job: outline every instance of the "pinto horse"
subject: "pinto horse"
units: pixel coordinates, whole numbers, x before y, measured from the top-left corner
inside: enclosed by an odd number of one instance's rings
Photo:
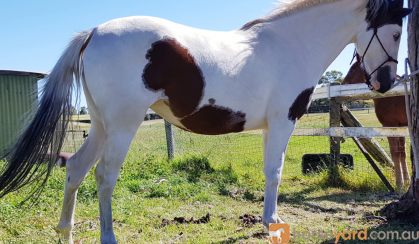
[[[394,96],[396,97],[381,98],[373,99],[375,111],[375,113],[380,123],[385,127],[399,127],[408,126],[408,121],[406,113],[405,96]],[[409,173],[406,161],[405,142],[405,137],[388,137],[388,140],[390,148],[390,153],[393,161],[396,181],[396,186],[398,190],[401,190],[404,185],[409,183],[410,179]],[[365,79],[364,72],[359,62],[358,61],[353,64],[342,82],[344,84],[349,84],[364,83]]]
[[[71,243],[77,190],[89,170],[97,163],[95,172],[98,189],[102,243],[116,243],[112,220],[112,193],[129,146],[149,107],[176,126],[191,132],[210,135],[222,134],[257,129],[263,129],[265,189],[263,219],[265,225],[282,222],[277,213],[278,189],[281,179],[287,145],[297,121],[307,110],[315,84],[329,65],[347,44],[354,42],[370,75],[368,81],[373,89],[383,93],[390,88],[396,77],[396,59],[400,40],[394,38],[401,33],[402,20],[411,10],[403,8],[403,0],[300,0],[283,3],[267,16],[251,21],[238,30],[223,32],[197,29],[158,18],[148,17],[131,17],[112,20],[77,35],[64,52],[48,77],[42,98],[34,118],[10,152],[0,178],[0,196],[37,182],[43,187],[58,158],[70,115],[73,86],[78,87],[82,85],[91,115],[91,128],[88,137],[77,153],[66,162],[67,176],[61,217],[57,230]]]

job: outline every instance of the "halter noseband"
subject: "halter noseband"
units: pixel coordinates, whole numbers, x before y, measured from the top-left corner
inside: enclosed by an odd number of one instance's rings
[[[359,56],[359,55],[356,48],[351,62],[351,64],[355,57],[356,57],[358,62],[363,65],[360,67],[362,68],[365,78],[366,82],[365,82],[368,86],[370,90],[374,90],[370,80],[371,80],[371,76],[376,72],[388,62],[393,62],[397,64],[398,64],[398,61],[388,54],[388,53],[381,41],[377,33],[378,33],[378,29],[379,28],[375,27],[373,28],[374,32],[362,56]],[[375,36],[387,56],[387,59],[380,65],[370,73],[368,74],[365,68],[364,59],[365,56],[370,47],[372,42],[374,39]]]

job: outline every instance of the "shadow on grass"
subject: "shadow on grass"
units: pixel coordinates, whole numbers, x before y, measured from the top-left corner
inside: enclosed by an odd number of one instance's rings
[[[382,206],[382,203],[373,203],[379,201],[386,201],[393,200],[397,199],[397,195],[393,194],[384,193],[380,193],[376,194],[364,192],[347,192],[330,194],[322,196],[316,197],[309,197],[310,193],[317,191],[320,188],[317,186],[312,186],[304,189],[300,191],[291,193],[280,193],[278,197],[278,204],[285,203],[299,208],[303,208],[309,211],[314,212],[335,213],[352,211],[337,206],[329,207],[325,207],[320,204],[315,203],[317,202],[324,201],[347,204],[353,203],[359,206],[372,207],[378,207]]]
[[[396,200],[400,197],[395,193],[381,192],[350,191],[350,192],[339,193],[329,194],[324,196],[316,197],[309,197],[304,200],[313,201],[330,201],[338,203],[347,203],[356,202],[357,205],[380,206],[383,204],[375,204],[372,202],[381,201],[391,201]],[[367,204],[363,204],[363,202],[367,202]]]

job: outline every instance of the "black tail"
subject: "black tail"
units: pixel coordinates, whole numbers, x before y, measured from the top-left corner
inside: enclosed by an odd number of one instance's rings
[[[17,190],[28,184],[32,184],[33,188],[29,196],[39,195],[46,183],[57,160],[65,138],[65,132],[71,115],[72,99],[72,91],[76,88],[80,88],[80,80],[82,72],[81,56],[83,51],[86,47],[94,32],[82,32],[74,38],[57,63],[48,77],[36,114],[10,151],[2,158],[6,158],[6,164],[0,174],[0,197]],[[74,75],[76,82],[72,83]]]

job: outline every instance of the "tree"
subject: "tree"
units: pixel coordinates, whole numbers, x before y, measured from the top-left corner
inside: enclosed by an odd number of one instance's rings
[[[83,106],[84,107],[81,107],[79,114],[82,115],[88,114],[88,112],[87,107]]]
[[[71,114],[73,115],[77,115],[78,114],[77,110],[73,105],[71,108]]]
[[[411,89],[412,93],[410,97],[410,110],[412,119],[411,123],[412,127],[412,132],[413,138],[411,138],[413,142],[417,147],[412,149],[417,151],[412,152],[417,158],[412,158],[413,174],[411,185],[411,190],[415,189],[416,191],[410,193],[415,196],[412,198],[419,200],[419,178],[415,177],[415,173],[418,168],[419,170],[419,114],[418,116],[419,108],[419,77],[417,74],[411,83]],[[419,2],[414,0],[409,0],[409,7],[413,7],[413,12],[409,19],[409,23],[408,30],[409,34],[408,41],[410,68],[411,71],[415,71],[419,69],[419,62],[418,58],[419,52],[419,34],[417,31],[419,28]],[[418,205],[419,208],[419,202]]]
[[[319,84],[331,84],[338,83],[340,84],[343,80],[343,76],[342,72],[334,70],[330,71],[327,71],[321,78],[318,83]]]
[[[412,131],[413,138],[411,138],[412,142],[417,146],[413,148],[412,153],[416,157],[411,157],[412,161],[412,178],[408,192],[402,196],[399,200],[388,205],[380,211],[390,220],[396,220],[413,223],[414,224],[419,224],[419,177],[416,176],[416,172],[419,168],[419,109],[419,75],[416,75],[411,82],[410,109]],[[419,69],[419,32],[417,31],[419,28],[419,1],[415,0],[409,0],[409,7],[414,9],[409,17],[408,36],[408,43],[410,66],[410,71],[415,71]]]
[[[334,70],[330,71],[327,71],[321,78],[318,82],[318,84],[325,84],[336,85],[340,84],[343,80],[343,76],[342,72]],[[309,113],[324,113],[329,111],[329,101],[328,97],[323,99],[319,99],[312,102],[311,105],[308,110]]]

